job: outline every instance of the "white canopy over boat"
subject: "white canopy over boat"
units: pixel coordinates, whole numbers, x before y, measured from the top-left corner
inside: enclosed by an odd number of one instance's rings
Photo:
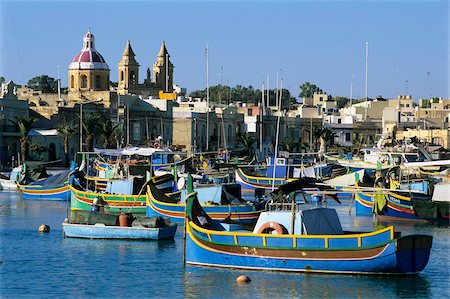
[[[146,156],[150,156],[155,153],[160,152],[171,152],[171,150],[169,149],[154,148],[148,147],[126,147],[128,148],[114,149],[100,149],[94,148],[94,152],[102,155],[117,156],[130,156],[135,155]]]

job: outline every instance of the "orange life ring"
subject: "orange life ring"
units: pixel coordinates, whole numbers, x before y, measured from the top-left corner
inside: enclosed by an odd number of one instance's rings
[[[258,229],[257,233],[260,234],[264,233],[267,234],[272,233],[272,231],[276,231],[277,234],[284,234],[287,232],[286,228],[282,225],[276,222],[271,221],[265,223]]]
[[[160,148],[160,144],[157,140],[154,144],[154,148],[155,148],[159,149]]]
[[[221,150],[220,152],[219,150],[218,155],[219,158],[222,157],[223,154]]]

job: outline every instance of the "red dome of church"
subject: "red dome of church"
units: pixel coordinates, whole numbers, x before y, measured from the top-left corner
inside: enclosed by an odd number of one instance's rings
[[[95,50],[95,39],[93,34],[89,30],[85,35],[83,39],[83,48],[75,57],[72,62],[69,66],[69,69],[104,69],[109,70],[109,68],[101,54]]]

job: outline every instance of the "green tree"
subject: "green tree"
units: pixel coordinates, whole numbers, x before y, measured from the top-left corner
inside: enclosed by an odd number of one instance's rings
[[[317,150],[318,148],[318,144],[323,133],[323,126],[319,126],[317,125],[313,127],[313,133],[312,131],[314,145],[314,149]]]
[[[21,156],[22,160],[27,160],[28,158],[29,149],[30,143],[29,138],[29,134],[32,129],[33,126],[37,123],[38,119],[33,117],[22,117],[18,116],[16,121],[9,120],[18,127],[19,133],[21,137],[20,141],[21,147]]]
[[[332,142],[334,138],[335,134],[333,132],[330,128],[324,127],[322,131],[322,133],[321,137],[325,142],[325,152],[327,151],[326,147],[328,144],[332,144]]]
[[[280,144],[284,151],[291,152],[295,152],[295,150],[299,147],[299,143],[295,142],[294,139],[290,138],[287,138],[280,143]]]
[[[305,82],[299,86],[300,88],[300,90],[299,97],[304,98],[309,98],[313,97],[314,93],[318,92],[322,93],[323,92],[319,87],[314,84],[312,84],[309,82]]]
[[[29,80],[27,86],[32,89],[36,91],[41,91],[44,93],[56,93],[57,91],[57,82],[58,81],[53,78],[46,75],[42,75],[33,78]]]
[[[83,130],[85,138],[86,147],[86,151],[88,151],[92,150],[93,143],[95,140],[96,133],[97,135],[99,131],[99,127],[103,124],[101,124],[101,116],[99,115],[95,115],[91,113],[89,113],[89,114],[83,117]]]
[[[65,165],[68,165],[69,159],[69,137],[75,135],[77,131],[76,126],[74,125],[63,122],[64,123],[60,123],[57,125],[57,129],[58,135],[63,137],[64,139],[63,147],[65,156]]]
[[[337,107],[339,109],[340,109],[346,106],[347,104],[350,100],[348,98],[339,96],[337,96],[333,99],[336,101]]]
[[[254,150],[254,145],[256,142],[256,138],[252,135],[248,133],[246,133],[238,135],[237,139],[238,143],[242,145],[243,147],[242,151],[241,152],[245,155],[250,157],[253,156]]]
[[[100,136],[103,140],[103,146],[105,149],[109,148],[116,143],[116,139],[117,129],[119,126],[119,124],[114,124],[111,120],[107,120],[100,124],[99,129]]]
[[[38,142],[34,142],[36,143],[31,143],[29,146],[29,151],[30,149],[31,153],[35,155],[35,158],[37,158],[37,160],[42,160],[42,154],[47,151],[47,148],[45,146]]]

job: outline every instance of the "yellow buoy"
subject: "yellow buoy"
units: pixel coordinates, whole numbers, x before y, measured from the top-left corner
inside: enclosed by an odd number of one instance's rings
[[[251,281],[251,280],[248,276],[244,275],[242,275],[240,276],[236,279],[237,284],[238,283],[247,283]]]

